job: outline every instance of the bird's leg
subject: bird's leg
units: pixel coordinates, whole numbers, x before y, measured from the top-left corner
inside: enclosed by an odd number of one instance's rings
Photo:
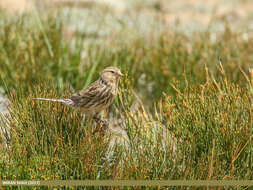
[[[101,132],[104,137],[105,128],[108,127],[108,121],[104,119],[103,119],[100,117],[99,116],[97,113],[95,116],[93,116],[94,121],[99,125],[99,129],[95,129],[94,133],[98,132],[99,130]],[[101,126],[103,127],[100,127]]]
[[[102,119],[102,118],[98,116],[98,115],[97,113],[94,117],[93,115],[93,118],[97,124],[104,126],[108,126],[108,121],[104,119]]]

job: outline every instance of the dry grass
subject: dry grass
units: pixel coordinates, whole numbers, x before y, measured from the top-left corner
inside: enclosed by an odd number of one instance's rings
[[[0,86],[5,89],[11,103],[10,115],[11,143],[9,148],[2,148],[0,155],[0,179],[36,179],[40,180],[61,179],[252,179],[253,174],[252,161],[253,148],[252,143],[252,95],[253,84],[252,71],[248,72],[252,62],[252,37],[246,41],[241,39],[239,34],[232,33],[229,29],[215,41],[211,41],[209,33],[201,34],[192,40],[180,34],[164,33],[151,41],[140,38],[127,42],[108,44],[91,45],[84,48],[81,42],[85,42],[86,36],[75,36],[80,41],[70,48],[70,43],[62,39],[62,23],[50,17],[41,21],[44,27],[43,31],[27,21],[2,18],[0,33]],[[93,122],[84,120],[81,114],[59,104],[40,102],[33,102],[32,97],[67,97],[71,92],[72,87],[77,90],[96,79],[99,73],[104,67],[112,64],[121,68],[126,77],[120,84],[121,89],[114,105],[110,109],[110,114],[116,123],[116,127],[120,126],[126,133],[128,137],[127,143],[111,147],[110,139],[93,133]],[[86,51],[86,57],[83,61],[82,52]],[[218,63],[220,57],[222,65]]]

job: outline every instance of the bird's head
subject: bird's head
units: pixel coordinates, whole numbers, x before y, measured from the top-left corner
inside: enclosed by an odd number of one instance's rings
[[[117,84],[119,80],[122,76],[125,76],[121,73],[120,69],[119,69],[116,67],[110,66],[112,67],[108,67],[103,70],[100,75],[101,79],[106,82],[112,84]]]

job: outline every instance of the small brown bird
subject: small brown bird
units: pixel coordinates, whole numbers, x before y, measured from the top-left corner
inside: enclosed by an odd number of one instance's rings
[[[106,125],[106,121],[99,118],[98,116],[99,112],[109,107],[112,103],[114,99],[117,94],[118,88],[118,84],[119,80],[123,75],[117,67],[112,67],[112,66],[104,69],[101,73],[99,79],[86,88],[75,94],[69,98],[62,99],[40,98],[36,98],[34,99],[41,100],[59,102],[60,102],[73,107],[78,108],[89,117],[91,117],[97,122],[99,122]]]

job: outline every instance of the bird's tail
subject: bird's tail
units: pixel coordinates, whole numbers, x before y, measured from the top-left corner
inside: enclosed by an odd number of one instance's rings
[[[67,105],[74,105],[74,104],[73,100],[72,100],[68,98],[64,99],[60,99],[48,98],[32,98],[35,100],[52,101],[55,102],[59,102],[63,103]]]

